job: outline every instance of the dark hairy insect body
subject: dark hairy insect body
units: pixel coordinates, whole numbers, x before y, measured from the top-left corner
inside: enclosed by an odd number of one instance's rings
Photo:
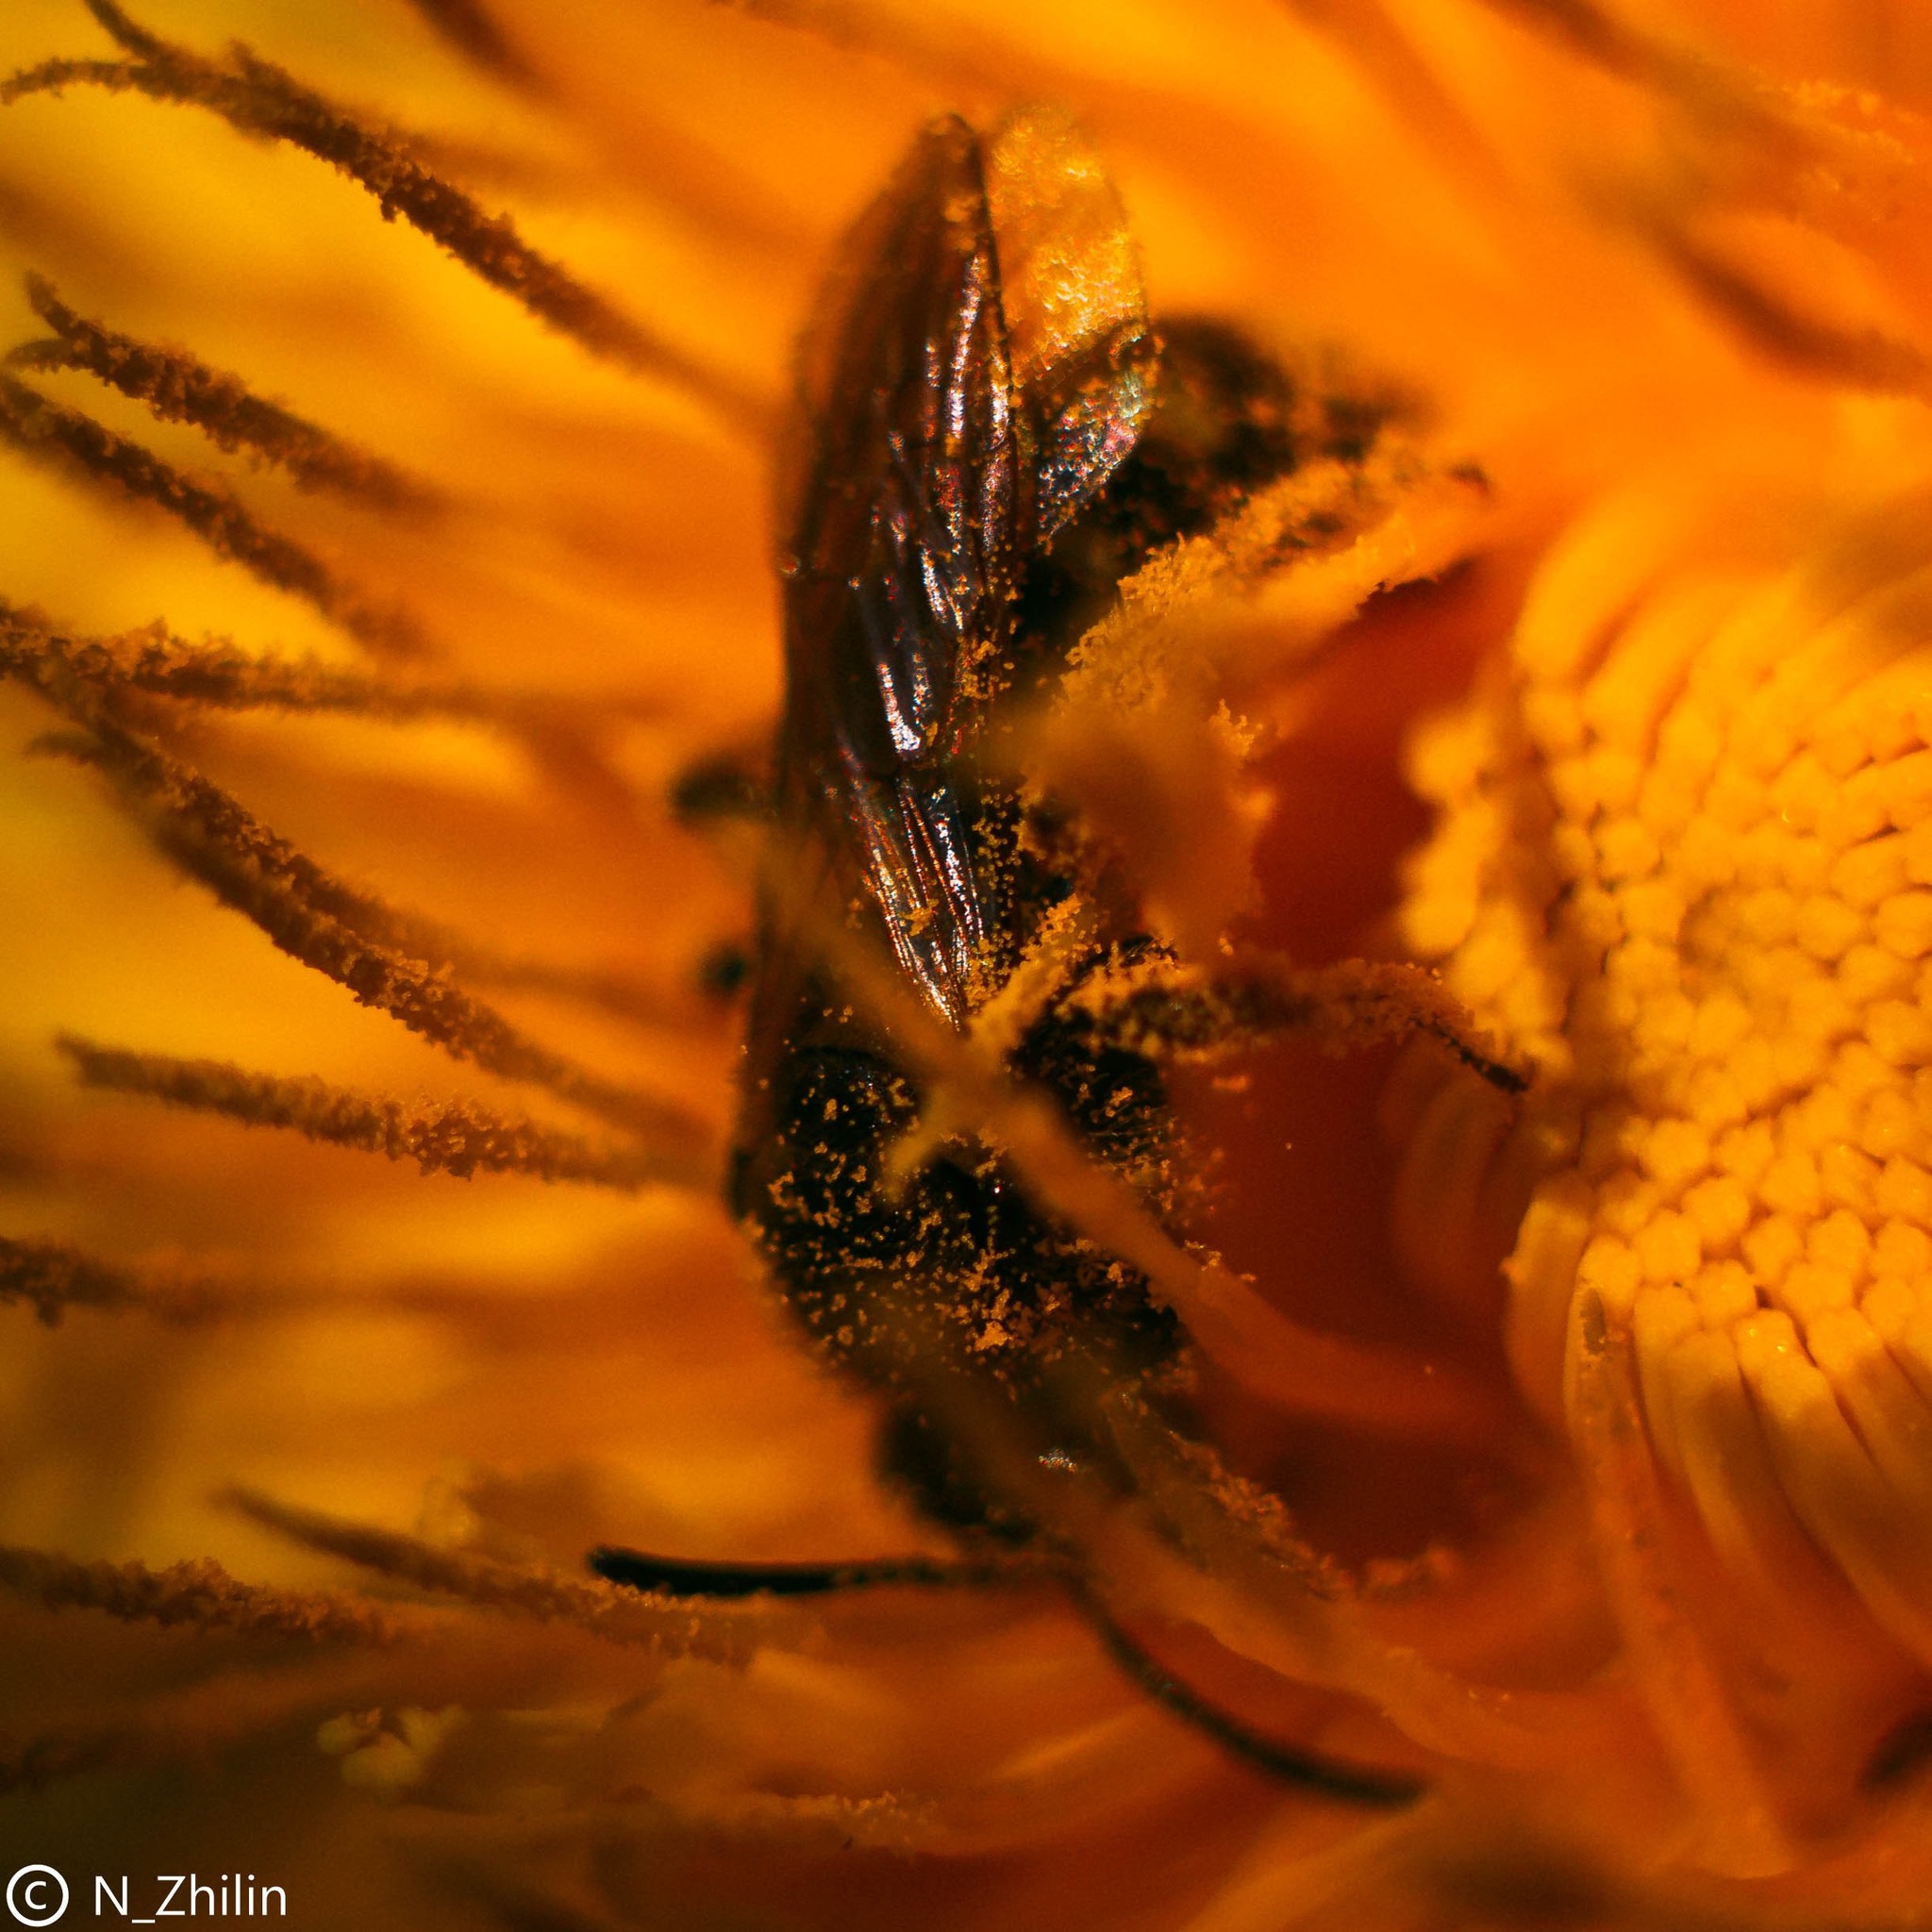
[[[1190,1191],[1161,1066],[1078,1005],[1083,985],[1167,957],[1144,927],[1133,890],[1052,798],[1030,788],[1008,741],[1050,698],[1073,647],[1142,562],[1297,466],[1307,427],[1282,370],[1224,325],[1182,323],[1155,337],[1117,201],[1077,135],[1052,115],[1023,115],[984,140],[957,120],[931,126],[853,240],[804,361],[810,440],[795,486],[785,566],[788,698],[779,748],[773,868],[758,946],[743,1107],[730,1191],[791,1307],[824,1352],[883,1398],[882,1465],[974,1562],[1003,1551],[1055,1557],[1039,1486],[1063,1476],[1089,1497],[1130,1497],[1137,1477],[1114,1433],[1122,1398],[1171,1443],[1193,1438],[1181,1326],[1138,1270],[1038,1204],[995,1137],[972,1121],[934,1129],[924,1117],[935,1098],[906,1041],[850,985],[851,958],[889,955],[917,1026],[958,1040],[1010,992],[1028,956],[1058,945],[1058,962],[1003,1050],[1007,1075],[1053,1101],[1083,1150],[1171,1226],[1182,1220]],[[1116,1620],[1069,1551],[1059,1577],[1122,1665],[1148,1692],[1253,1763],[1332,1795],[1385,1804],[1413,1795],[1410,1780],[1337,1766],[1256,1736],[1171,1678]],[[605,1575],[643,1588],[731,1594],[921,1580],[916,1562],[839,1568],[691,1567],[619,1550],[592,1558]],[[1318,453],[1347,456],[1360,416],[1340,422]]]
[[[858,264],[810,405],[817,437],[787,564],[788,711],[780,749],[781,824],[821,875],[811,888],[889,948],[938,1026],[967,1027],[1075,891],[1105,900],[1092,860],[1058,814],[1005,773],[997,741],[1008,721],[1050,689],[1072,645],[1148,553],[1202,527],[1237,491],[1292,465],[1285,378],[1229,331],[1196,324],[1156,344],[1116,207],[1069,128],[1034,115],[984,142],[958,122],[930,128],[854,243]],[[1024,1537],[1032,1526],[948,1439],[946,1385],[1002,1399],[1002,1431],[1030,1457],[1093,1463],[1105,1450],[1062,1388],[1133,1383],[1167,1398],[1177,1327],[1135,1271],[1033,1207],[997,1153],[958,1138],[908,1175],[892,1172],[892,1151],[918,1126],[925,1098],[891,1042],[815,958],[809,925],[823,900],[770,912],[752,1024],[750,1086],[734,1191],[792,1307],[826,1351],[894,1399],[888,1459],[927,1511],[958,1526]],[[1010,1071],[1054,1095],[1087,1150],[1171,1212],[1178,1171],[1161,1070],[1144,1055],[1108,1042],[1057,998],[1017,1040]],[[1153,950],[1125,898],[1101,911],[1062,991],[1105,961],[1127,962]],[[1074,274],[1100,284],[1073,318],[1041,318],[1028,275]],[[1016,222],[994,219],[1003,200],[1023,204]]]

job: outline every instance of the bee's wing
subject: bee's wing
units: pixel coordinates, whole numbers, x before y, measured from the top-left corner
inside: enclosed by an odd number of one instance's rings
[[[853,242],[842,303],[833,306],[811,402],[818,445],[800,508],[786,611],[790,690],[784,760],[792,804],[832,818],[832,838],[861,858],[902,965],[940,1013],[963,1023],[973,955],[985,930],[960,806],[947,774],[958,742],[958,700],[1005,627],[1022,514],[1020,432],[978,140],[963,123],[950,120],[928,128]]]
[[[1026,557],[1099,489],[1132,445],[1150,408],[1154,348],[1120,205],[1091,150],[1057,115],[1016,115],[987,146],[958,119],[930,126],[853,239],[807,353],[808,408],[817,443],[797,502],[786,609],[789,700],[783,759],[788,807],[829,825],[834,846],[861,860],[901,965],[941,1017],[964,1024],[976,954],[990,924],[973,865],[972,830],[950,770],[974,706],[1003,684],[1014,591]]]
[[[1073,123],[1054,109],[1034,108],[1008,117],[990,138],[985,158],[987,191],[999,254],[1002,302],[1016,390],[1024,400],[1032,453],[1030,542],[1043,546],[1103,487],[1135,445],[1153,410],[1158,357],[1135,250],[1119,196],[1094,152]]]

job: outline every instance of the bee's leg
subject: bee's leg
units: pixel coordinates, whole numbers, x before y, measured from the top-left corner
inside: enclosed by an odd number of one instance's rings
[[[724,751],[684,767],[672,780],[665,797],[673,816],[682,827],[717,841],[741,835],[745,827],[765,824],[774,811],[770,782],[753,760]],[[753,980],[757,956],[751,936],[715,940],[696,961],[695,988],[707,1000],[725,1004],[740,994]]]
[[[1067,1010],[1081,1015],[1103,1041],[1158,1058],[1212,1058],[1297,1033],[1334,1052],[1422,1033],[1435,1039],[1491,1086],[1511,1096],[1526,1091],[1528,1075],[1498,1056],[1457,999],[1426,970],[1409,965],[1354,960],[1323,969],[1296,969],[1270,957],[1255,957],[1211,973],[1166,960],[1153,960],[1120,972],[1095,974],[1067,1003]]]
[[[994,1538],[1033,1545],[1005,1559],[1008,1576],[1046,1567],[1122,1670],[1144,1694],[1246,1764],[1286,1784],[1345,1803],[1392,1809],[1424,1796],[1427,1786],[1415,1776],[1327,1759],[1268,1737],[1211,1703],[1172,1674],[1116,1620],[1071,1550],[1054,1549],[1036,1524],[1012,1508],[989,1504],[941,1436],[915,1407],[895,1410],[881,1440],[882,1467],[889,1477],[909,1487],[922,1508],[961,1533],[971,1543]]]
[[[1091,1589],[1070,1577],[1068,1591],[1112,1658],[1145,1695],[1243,1762],[1282,1782],[1344,1803],[1391,1809],[1412,1804],[1426,1793],[1427,1784],[1416,1776],[1326,1758],[1267,1737],[1214,1705],[1174,1676],[1113,1618]]]
[[[666,1557],[625,1549],[598,1548],[587,1559],[592,1572],[618,1585],[656,1593],[717,1600],[765,1594],[790,1596],[825,1595],[876,1587],[981,1588],[1040,1574],[1039,1566],[1023,1561],[943,1561],[923,1557],[885,1558],[841,1564],[708,1562]],[[1109,1615],[1091,1590],[1062,1569],[1058,1578],[1115,1661],[1145,1695],[1241,1760],[1278,1780],[1342,1802],[1375,1807],[1398,1807],[1420,1798],[1427,1787],[1419,1779],[1330,1760],[1266,1737],[1224,1711],[1173,1676]]]
[[[729,1563],[676,1558],[619,1547],[600,1547],[591,1551],[586,1560],[591,1572],[617,1585],[650,1592],[717,1600],[765,1594],[791,1596],[819,1595],[877,1587],[974,1588],[1007,1580],[1014,1574],[1012,1564],[965,1560],[950,1561],[923,1557],[888,1557],[830,1564],[774,1562]]]
[[[729,752],[711,755],[686,767],[673,778],[668,800],[675,817],[689,828],[700,829],[724,822],[767,820],[773,809],[770,783],[752,759]]]

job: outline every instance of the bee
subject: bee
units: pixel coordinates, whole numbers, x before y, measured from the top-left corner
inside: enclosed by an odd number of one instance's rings
[[[1186,1194],[1161,1065],[1079,1006],[1083,984],[1166,956],[1064,813],[1014,775],[1013,722],[1052,692],[1071,648],[1139,565],[1310,454],[1285,372],[1231,328],[1203,321],[1153,328],[1119,200],[1084,139],[1058,114],[1033,110],[983,136],[957,118],[930,125],[848,242],[801,358],[808,435],[789,491],[784,582],[787,694],[776,758],[774,873],[761,919],[731,1196],[792,1311],[833,1362],[884,1398],[883,1470],[961,1544],[972,1575],[999,1555],[1054,1558],[1056,1474],[1102,1498],[1130,1495],[1136,1476],[1109,1422],[1123,1391],[1153,1426],[1190,1436],[1184,1334],[1142,1274],[1040,1205],[991,1136],[946,1134],[908,1161],[930,1094],[892,1024],[853,991],[837,956],[871,952],[928,1032],[962,1039],[1076,901],[1086,921],[1058,987],[1019,1032],[1008,1072],[1051,1097],[1092,1160],[1123,1177],[1171,1224]],[[1115,1656],[1148,1691],[1254,1764],[1332,1796],[1374,1805],[1407,1802],[1421,1787],[1407,1776],[1332,1762],[1257,1735],[1176,1681],[1141,1649],[1069,1561],[1060,1573]],[[625,1550],[598,1550],[594,1569],[635,1587],[713,1595],[942,1580],[945,1568],[918,1560],[829,1567],[689,1564]],[[1324,454],[1356,453],[1374,424],[1338,411]]]
[[[1110,589],[1125,555],[1048,572],[1046,561],[1132,457],[1153,415],[1158,355],[1113,192],[1070,125],[1041,112],[1017,118],[988,142],[957,119],[929,127],[848,244],[806,357],[807,413],[818,429],[803,471],[784,563],[788,697],[778,753],[778,823],[797,836],[810,884],[787,906],[770,894],[750,1024],[747,1090],[731,1189],[798,1315],[835,1358],[889,1391],[954,1359],[1016,1391],[1015,1417],[1038,1409],[1040,1369],[1072,1345],[1092,1354],[1109,1375],[1139,1375],[1174,1353],[1173,1321],[1111,1260],[1039,1219],[996,1160],[941,1158],[894,1188],[885,1155],[919,1118],[923,1096],[890,1041],[818,961],[808,926],[816,905],[848,907],[939,1028],[957,1033],[999,991],[1051,908],[1076,888],[1075,869],[1042,841],[1015,788],[978,770],[1003,704],[1051,676],[1068,604]],[[1020,1046],[1019,1069],[1048,1081],[1087,1141],[1119,1165],[1145,1164],[1160,1152],[1160,1082],[1138,1055],[1068,1056],[1037,1028]],[[916,1402],[895,1410],[890,1466],[931,1515],[963,1528],[1024,1537],[1028,1527],[980,1491]]]

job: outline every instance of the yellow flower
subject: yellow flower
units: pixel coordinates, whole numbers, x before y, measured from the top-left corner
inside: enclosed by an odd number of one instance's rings
[[[1145,1925],[1884,1923],[1923,1908],[1932,1614],[1932,999],[1929,140],[1932,14],[1878,5],[1868,34],[1709,3],[1625,14],[1536,0],[575,7],[157,2],[154,16],[16,0],[1,22],[0,248],[22,284],[0,380],[0,661],[6,762],[0,1204],[4,1845],[73,1881],[242,1873],[309,1924]],[[958,1041],[905,1020],[942,1133],[987,1135],[1051,1204],[1141,1268],[1189,1332],[1208,1451],[1117,1417],[1134,1490],[1055,1526],[1076,1557],[977,1588],[679,1602],[591,1581],[584,1553],[615,1541],[726,1562],[950,1551],[873,1469],[874,1400],[812,1366],[711,1185],[737,1106],[741,1021],[725,968],[755,924],[744,842],[692,831],[669,799],[707,759],[759,756],[782,700],[772,557],[792,357],[827,253],[924,119],[1051,98],[1089,131],[1122,187],[1157,315],[1230,318],[1296,374],[1301,424],[1385,423],[1375,447],[1308,463],[1131,579],[1021,752],[1118,858],[1191,986],[1248,1000],[1244,1050],[1173,1070],[1199,1207],[1185,1247],[1003,1075],[999,1054],[1058,987],[1073,916]],[[1417,1770],[1428,1795],[1382,1814],[1267,1779],[1222,1723],[1341,1760]],[[1397,1013],[1437,1039],[1324,1062]],[[1395,960],[1439,961],[1452,1007]]]

